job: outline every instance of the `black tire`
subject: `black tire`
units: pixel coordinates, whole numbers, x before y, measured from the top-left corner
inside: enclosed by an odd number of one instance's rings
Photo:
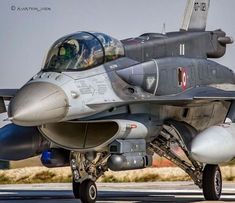
[[[96,185],[94,181],[88,179],[83,182],[82,181],[80,188],[81,186],[80,200],[81,198],[82,203],[95,203],[97,198],[97,189]]]
[[[73,179],[72,187],[73,185],[73,192],[74,196],[76,199],[80,199],[81,185],[81,183],[77,182],[76,183]]]
[[[203,174],[202,184],[203,192],[204,196],[206,200],[219,200],[221,195],[222,189],[222,178],[220,169],[218,165],[213,165],[207,164],[204,169]]]

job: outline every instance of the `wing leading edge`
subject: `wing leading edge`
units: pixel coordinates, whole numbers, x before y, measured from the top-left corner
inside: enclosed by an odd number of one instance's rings
[[[146,98],[147,97],[140,99],[141,98],[131,100],[123,101],[124,102],[101,103],[91,104],[93,103],[88,104],[89,107],[94,108],[101,107],[101,106],[109,104],[113,106],[120,106],[128,104],[137,103],[151,103],[169,105],[180,105],[190,103],[196,101],[214,101],[219,100],[217,101],[226,100],[235,100],[235,91],[227,91],[219,89],[212,87],[196,87],[198,88],[189,89],[186,91],[179,94],[174,95],[162,96],[154,96]]]
[[[4,99],[5,100],[10,100],[10,98],[14,97],[18,90],[19,89],[0,89],[0,97]]]
[[[7,101],[11,99],[13,97],[14,97],[18,90],[19,89],[0,89],[0,113],[2,113],[6,112],[5,100]]]

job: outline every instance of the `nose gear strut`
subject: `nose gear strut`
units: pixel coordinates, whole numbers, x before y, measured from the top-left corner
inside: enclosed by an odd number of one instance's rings
[[[79,199],[83,202],[90,203],[95,203],[97,198],[97,188],[95,182],[100,176],[102,176],[107,169],[106,163],[109,156],[107,153],[94,153],[94,156],[91,156],[91,154],[84,154],[77,152],[71,152],[70,159],[70,163],[72,172],[73,180],[73,191],[75,198]]]

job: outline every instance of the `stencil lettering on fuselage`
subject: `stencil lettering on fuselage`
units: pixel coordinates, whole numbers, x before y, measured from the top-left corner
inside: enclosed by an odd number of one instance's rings
[[[85,94],[91,94],[93,95],[95,90],[90,84],[89,86],[85,80],[80,80],[78,81],[77,82],[77,87],[79,88],[80,92],[80,93],[84,95]]]
[[[91,79],[79,80],[76,82],[79,89],[81,93],[81,94],[86,95],[103,95],[107,92],[108,88],[104,78],[102,77],[96,77],[98,78],[93,77],[92,81]]]

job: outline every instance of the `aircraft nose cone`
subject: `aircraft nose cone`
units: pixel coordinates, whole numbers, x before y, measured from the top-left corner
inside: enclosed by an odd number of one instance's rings
[[[23,87],[11,101],[9,105],[8,115],[12,122],[18,125],[25,126],[36,126],[41,125],[45,123],[57,122],[64,118],[68,110],[68,100],[66,95],[62,89],[56,85],[44,82],[34,82],[36,83],[31,83]]]

